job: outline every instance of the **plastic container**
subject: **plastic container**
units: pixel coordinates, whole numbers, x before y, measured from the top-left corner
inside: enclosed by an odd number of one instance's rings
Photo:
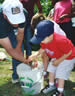
[[[17,67],[17,73],[19,76],[20,81],[23,92],[24,93],[30,95],[34,95],[40,93],[40,91],[43,87],[43,63],[42,65],[39,61],[38,63],[38,67],[33,69],[29,66],[23,63],[22,63],[18,66]]]

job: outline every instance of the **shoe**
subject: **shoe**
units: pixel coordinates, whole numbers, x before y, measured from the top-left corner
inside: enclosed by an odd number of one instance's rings
[[[63,91],[61,94],[59,91],[54,92],[51,96],[65,96]]]
[[[12,79],[12,83],[15,84],[19,82],[19,79],[14,79],[16,80]]]
[[[42,91],[40,92],[45,94],[50,92],[56,90],[56,86],[51,86],[47,85],[44,89],[40,90]]]

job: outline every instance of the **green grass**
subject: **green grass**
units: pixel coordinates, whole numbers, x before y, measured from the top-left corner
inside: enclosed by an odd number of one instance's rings
[[[20,84],[12,84],[11,82],[11,78],[12,72],[13,71],[9,70],[9,68],[11,65],[11,61],[0,61],[0,96],[27,96],[25,95],[24,95],[20,86]],[[71,75],[68,81],[65,82],[65,88],[66,92],[65,90],[66,96],[75,96],[75,68],[71,73]],[[36,95],[34,96],[50,96],[50,94],[45,95],[41,94]],[[1,49],[0,52],[2,50],[4,52],[8,55],[5,50]],[[9,57],[10,59],[10,56]],[[40,61],[40,58],[39,59]]]

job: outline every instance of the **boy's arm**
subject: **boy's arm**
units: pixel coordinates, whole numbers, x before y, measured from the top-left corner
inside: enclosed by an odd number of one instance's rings
[[[65,54],[61,57],[58,59],[54,61],[53,60],[53,65],[56,66],[58,66],[58,64],[65,60],[67,58],[72,54],[72,50],[70,50],[69,53]]]
[[[44,51],[44,49],[40,49],[40,50],[36,52],[36,53],[31,55],[30,57],[29,55],[29,59],[33,60],[31,61],[36,61],[37,57],[43,53]]]
[[[47,54],[45,53],[47,52],[43,52],[42,56],[42,60],[44,65],[44,72],[48,71],[47,70],[48,65],[49,61],[49,58]]]

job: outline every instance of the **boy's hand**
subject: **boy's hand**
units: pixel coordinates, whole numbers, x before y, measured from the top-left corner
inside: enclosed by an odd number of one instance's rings
[[[37,60],[37,56],[36,55],[32,55],[30,56],[29,56],[28,60],[33,61],[37,61],[36,58]]]
[[[58,61],[60,60],[55,60],[53,61],[52,61],[54,66],[58,66],[60,62]]]
[[[36,68],[38,66],[38,62],[36,61],[35,60],[33,65],[32,63],[32,68]]]

